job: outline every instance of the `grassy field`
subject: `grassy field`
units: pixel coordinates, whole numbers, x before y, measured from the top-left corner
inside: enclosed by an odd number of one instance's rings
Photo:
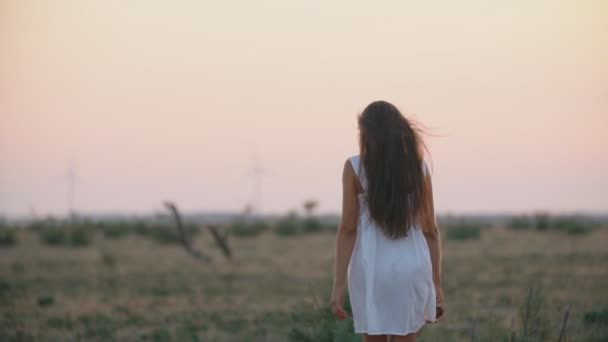
[[[213,256],[213,262],[208,264],[193,259],[177,244],[165,244],[133,234],[113,239],[94,233],[93,240],[80,246],[43,244],[35,232],[23,229],[15,233],[15,244],[0,246],[0,341],[146,340],[153,341],[359,341],[352,333],[352,321],[338,322],[331,319],[326,308],[331,282],[334,234],[324,231],[283,237],[269,230],[249,238],[229,237],[235,260],[229,262],[220,253],[208,231],[196,235],[195,246]],[[565,324],[562,341],[608,341],[608,228],[600,227],[584,234],[491,227],[481,229],[481,234],[444,234],[444,287],[447,311],[442,323],[425,326],[420,332],[419,341],[558,341],[560,332]]]

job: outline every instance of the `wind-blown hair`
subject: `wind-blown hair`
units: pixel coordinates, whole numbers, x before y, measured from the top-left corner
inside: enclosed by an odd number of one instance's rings
[[[421,137],[421,130],[412,122],[404,117],[398,109],[390,103],[385,101],[375,101],[368,105],[358,117],[360,156],[367,181],[367,187],[365,196],[369,209],[371,217],[387,237],[394,239],[406,236],[411,228],[425,219],[427,190],[423,168],[423,160],[426,148]]]

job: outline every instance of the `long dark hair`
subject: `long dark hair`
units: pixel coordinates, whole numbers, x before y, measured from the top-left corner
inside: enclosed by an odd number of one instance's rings
[[[371,217],[387,236],[393,239],[406,236],[410,228],[419,222],[419,218],[423,215],[426,192],[424,172],[422,164],[426,149],[421,136],[421,130],[411,121],[405,118],[395,106],[385,101],[375,101],[368,105],[358,117],[360,156],[367,180],[366,199]]]

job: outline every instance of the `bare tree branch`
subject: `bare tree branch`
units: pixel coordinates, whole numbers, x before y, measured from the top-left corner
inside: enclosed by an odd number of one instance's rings
[[[222,234],[218,231],[217,227],[213,225],[208,225],[207,227],[208,229],[211,233],[216,243],[222,252],[226,257],[227,259],[231,259],[232,257],[232,252],[227,240],[228,236],[228,231],[223,234]]]
[[[179,233],[182,244],[185,250],[193,257],[201,261],[210,262],[211,258],[205,254],[200,251],[193,248],[191,241],[182,222],[181,217],[177,208],[174,203],[166,200],[163,204],[171,213],[176,223],[176,227]]]
[[[558,342],[560,342],[564,340],[566,331],[567,321],[568,323],[569,314],[571,309],[571,305],[569,305],[566,311],[563,319],[559,337],[558,340]]]

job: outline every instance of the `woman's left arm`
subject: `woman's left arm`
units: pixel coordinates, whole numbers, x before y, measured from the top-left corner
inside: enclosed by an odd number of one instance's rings
[[[359,205],[357,195],[357,180],[353,167],[348,159],[344,165],[342,180],[343,189],[342,204],[342,214],[336,237],[335,263],[333,287],[331,297],[331,307],[334,314],[337,318],[346,319],[348,315],[343,307],[345,290],[347,285],[347,270],[353,250],[356,239],[357,231],[357,225],[359,210]]]

